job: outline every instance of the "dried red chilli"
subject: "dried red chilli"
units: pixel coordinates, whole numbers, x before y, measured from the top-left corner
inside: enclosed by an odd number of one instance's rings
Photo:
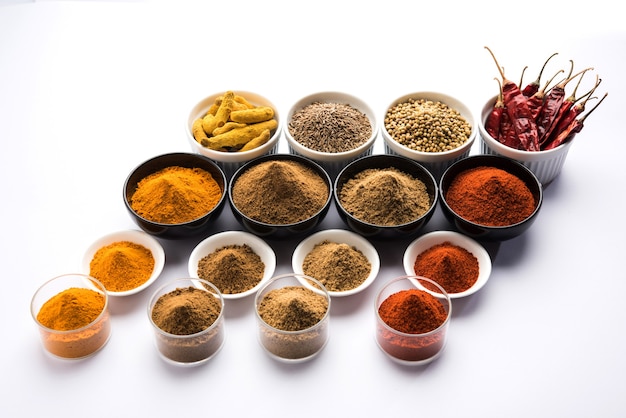
[[[502,115],[499,141],[503,144],[511,148],[516,149],[524,149],[518,138],[514,128],[511,123],[508,113],[505,111]]]
[[[585,110],[586,103],[602,81],[596,76],[596,84],[590,91],[578,98],[576,98],[576,92],[582,78],[582,76],[580,79],[571,95],[565,99],[558,113],[551,132],[547,134],[547,136],[544,142],[539,144],[544,146],[555,140],[559,133],[566,129],[570,124],[575,119]]]
[[[533,151],[539,150],[537,129],[537,125],[527,104],[526,99],[519,88],[516,83],[506,78],[503,71],[493,53],[488,47],[484,47],[489,51],[493,58],[500,73],[502,80],[502,93],[504,105],[518,138],[520,142],[526,150]]]
[[[528,105],[535,120],[539,115],[543,106],[546,95],[546,91],[548,87],[552,82],[557,75],[564,71],[560,69],[560,71],[553,75],[553,77],[545,83],[544,87],[536,92],[530,97],[528,99]]]
[[[565,87],[571,80],[591,69],[589,68],[583,70],[572,76],[573,68],[573,62],[569,77],[549,90],[545,98],[539,114],[537,117],[537,130],[539,138],[539,143],[545,142],[546,136],[551,130],[554,122],[561,106],[565,98]]]
[[[531,126],[515,118],[517,113],[507,107],[519,104],[514,100],[508,101],[507,89],[514,90],[515,84],[504,78],[504,71],[489,48],[485,47],[490,53],[497,65],[505,86],[500,85],[500,96],[504,106],[500,119],[499,135],[496,139],[501,143],[515,149],[530,151],[538,151],[555,148],[560,145],[571,140],[582,128],[583,122],[587,115],[579,120],[575,120],[584,110],[586,102],[590,99],[594,91],[598,86],[599,80],[590,92],[580,97],[576,97],[576,93],[585,72],[593,68],[588,68],[573,75],[573,61],[569,76],[546,92],[548,87],[556,75],[545,85],[544,89],[535,91],[531,96],[525,97],[527,108],[521,110],[522,114],[527,110],[535,116],[534,120],[537,133],[537,143],[533,150],[529,148],[528,137],[519,137],[520,123],[523,130]],[[565,86],[580,74],[580,78],[571,96],[565,98]],[[545,129],[540,141],[538,127],[540,120],[537,111],[539,105],[545,119],[541,122]],[[534,81],[525,87],[526,93],[535,90]],[[548,60],[557,54],[552,54],[544,64],[543,70]],[[521,86],[526,66],[522,73]],[[539,100],[543,96],[543,103]],[[537,80],[541,80],[541,74]],[[525,96],[521,90],[521,96]],[[577,104],[578,100],[583,102]],[[597,106],[591,110],[596,110]],[[494,133],[495,128],[491,128]]]
[[[539,91],[541,80],[542,74],[544,70],[550,59],[557,55],[559,53],[554,53],[545,61],[536,79],[524,87],[522,91],[525,97],[530,97]]]
[[[487,117],[485,124],[485,128],[488,134],[492,136],[494,139],[498,139],[500,136],[500,130],[502,122],[502,115],[505,110],[504,105],[502,98],[501,86],[500,81],[496,79],[500,87],[499,93],[497,97],[496,101],[491,111]]]
[[[558,136],[550,143],[545,147],[545,150],[553,149],[563,144],[572,140],[578,132],[579,133],[583,128],[585,120],[600,104],[608,95],[608,93],[605,93],[598,103],[590,110],[586,114],[570,123],[567,128],[560,132]]]

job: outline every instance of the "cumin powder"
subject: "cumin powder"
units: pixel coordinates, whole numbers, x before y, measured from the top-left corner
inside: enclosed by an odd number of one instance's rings
[[[242,293],[251,289],[259,283],[263,277],[265,270],[265,266],[260,256],[247,244],[241,245],[228,245],[220,248],[209,254],[201,259],[198,264],[198,277],[212,283],[224,294],[233,294]]]
[[[247,216],[260,222],[276,225],[292,224],[308,219],[320,211],[326,203],[330,192],[326,181],[314,170],[297,161],[277,160],[269,160],[249,168],[236,179],[232,189],[232,199],[237,209]]]
[[[316,279],[321,283],[330,291],[344,291],[354,289],[363,283],[367,278],[371,271],[371,264],[365,255],[355,247],[344,243],[338,243],[325,240],[314,246],[312,250],[305,256],[302,267],[305,274]]]
[[[344,209],[358,219],[371,224],[385,226],[393,226],[405,224],[414,221],[426,213],[431,208],[431,200],[425,184],[419,179],[394,167],[366,169],[349,179],[340,190],[339,197],[340,202]]]

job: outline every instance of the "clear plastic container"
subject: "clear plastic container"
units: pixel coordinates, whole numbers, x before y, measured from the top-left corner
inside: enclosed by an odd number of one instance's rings
[[[330,303],[331,299],[329,293],[320,282],[306,275],[292,273],[276,276],[266,283],[257,293],[255,300],[255,309],[258,327],[258,336],[260,344],[270,356],[279,361],[290,363],[304,362],[311,359],[321,352],[329,338]],[[319,321],[308,327],[298,330],[286,330],[265,321],[259,309],[267,295],[275,291],[285,292],[293,290],[294,294],[286,297],[293,301],[300,298],[311,301],[316,310],[325,305],[326,309],[321,316]],[[301,307],[309,303],[293,302]],[[305,307],[301,311],[309,310]]]
[[[442,352],[446,344],[447,334],[452,307],[450,298],[442,287],[432,280],[418,276],[401,276],[390,281],[382,287],[377,296],[375,302],[376,328],[376,341],[380,348],[395,362],[406,365],[424,365],[436,359]],[[424,333],[408,333],[396,330],[387,324],[381,317],[379,310],[382,303],[396,293],[416,290],[422,292],[440,302],[446,314],[445,320],[436,328]]]
[[[154,331],[156,346],[160,355],[165,361],[178,366],[195,366],[205,363],[215,355],[221,348],[225,341],[224,312],[224,300],[219,290],[211,283],[205,280],[192,278],[180,278],[167,283],[155,291],[148,304],[148,315]],[[213,323],[201,331],[183,335],[175,334],[166,331],[159,327],[153,318],[153,310],[157,302],[161,297],[174,292],[178,292],[188,288],[195,289],[206,292],[209,296],[215,298],[220,307],[219,314]]]
[[[87,275],[79,274],[65,274],[52,279],[42,285],[36,292],[31,302],[31,313],[39,328],[41,339],[44,347],[47,352],[55,357],[65,359],[81,359],[91,356],[103,348],[110,338],[111,331],[110,316],[108,308],[108,296],[103,285],[96,279]],[[104,304],[102,310],[98,316],[88,324],[77,329],[65,330],[59,330],[50,328],[39,321],[38,316],[43,306],[53,298],[58,297],[77,288],[81,292],[72,292],[73,303],[81,304],[82,289],[95,292],[104,297]],[[68,310],[60,309],[58,315],[73,314]]]

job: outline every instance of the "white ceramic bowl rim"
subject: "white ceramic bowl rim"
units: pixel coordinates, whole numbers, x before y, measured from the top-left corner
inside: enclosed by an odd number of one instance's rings
[[[127,296],[135,294],[145,289],[155,282],[162,272],[165,262],[165,253],[163,248],[159,242],[152,236],[140,230],[123,230],[108,234],[99,238],[89,246],[84,254],[82,262],[82,271],[89,276],[90,272],[90,264],[96,252],[103,247],[117,242],[128,241],[141,245],[150,250],[154,258],[154,266],[153,271],[149,279],[137,287],[124,291],[106,291],[111,296]]]
[[[240,245],[247,244],[261,259],[265,266],[264,274],[260,281],[252,288],[240,293],[233,294],[221,293],[224,299],[237,299],[246,297],[254,293],[270,279],[274,273],[276,264],[276,257],[272,248],[262,239],[254,234],[243,231],[233,230],[222,232],[209,236],[196,245],[190,255],[188,263],[188,274],[194,278],[199,278],[198,271],[198,264],[201,259],[219,249],[229,245]]]
[[[374,246],[366,239],[360,235],[351,231],[340,229],[329,229],[320,231],[311,235],[300,242],[296,247],[293,253],[292,260],[292,269],[297,274],[304,275],[302,265],[305,258],[316,244],[326,240],[337,243],[344,243],[354,247],[363,253],[367,258],[371,265],[371,271],[367,278],[358,286],[352,289],[341,291],[335,291],[327,290],[331,297],[340,297],[352,295],[360,292],[364,290],[372,284],[378,275],[380,268],[380,258],[378,253]]]
[[[472,146],[478,134],[478,127],[473,112],[462,102],[458,99],[445,93],[428,91],[421,91],[407,94],[396,99],[386,107],[383,117],[383,122],[389,109],[394,106],[409,99],[427,99],[440,102],[459,112],[471,125],[471,133],[468,139],[458,147],[450,150],[438,152],[425,152],[411,149],[393,139],[386,129],[384,122],[381,125],[381,130],[386,143],[397,152],[409,157],[414,156],[418,156],[426,160],[432,159],[437,160],[447,157],[452,157],[461,154],[466,150]]]
[[[460,233],[452,231],[434,231],[421,236],[409,244],[403,256],[403,264],[406,275],[416,276],[413,265],[417,256],[433,246],[447,241],[453,244],[464,248],[471,253],[477,258],[479,265],[479,275],[473,286],[463,292],[453,293],[448,292],[448,296],[452,299],[465,297],[475,293],[485,285],[491,273],[492,265],[491,259],[485,248],[475,240]]]
[[[286,125],[284,129],[285,136],[290,146],[300,153],[316,160],[327,161],[343,160],[352,156],[359,155],[372,146],[378,134],[378,124],[376,116],[370,106],[358,97],[345,93],[334,91],[325,91],[306,96],[295,103],[288,112],[286,120]],[[372,129],[372,133],[366,141],[353,149],[345,151],[332,153],[328,152],[322,152],[306,147],[293,138],[289,130],[288,125],[294,113],[308,105],[315,102],[330,103],[343,103],[348,104],[366,115],[370,121]]]

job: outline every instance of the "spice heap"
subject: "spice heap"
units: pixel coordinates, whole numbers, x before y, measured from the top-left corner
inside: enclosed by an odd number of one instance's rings
[[[438,283],[448,293],[459,293],[468,289],[477,281],[479,273],[479,266],[478,259],[470,252],[464,248],[446,241],[440,244],[435,245],[418,254],[414,262],[414,271],[416,275],[428,278]]]
[[[305,256],[302,267],[305,274],[316,279],[325,286],[327,290],[339,292],[353,289],[361,285],[367,278],[371,271],[371,264],[365,255],[355,247],[344,243],[337,243],[325,240],[314,246],[312,250]]]
[[[247,244],[242,245],[229,245],[222,247],[202,258],[198,263],[198,277],[212,283],[224,294],[235,294],[242,293],[251,289],[259,283],[264,276],[265,266],[259,255]]]
[[[192,126],[192,133],[196,141],[204,147],[214,150],[226,152],[240,152],[252,150],[266,143],[278,126],[273,107],[266,106],[257,106],[249,102],[246,98],[231,91],[227,91],[224,95],[218,96],[212,105],[204,116],[195,120]]]
[[[320,294],[301,286],[287,286],[271,290],[263,296],[257,307],[258,317],[267,325],[260,328],[260,341],[268,352],[280,358],[287,359],[303,359],[314,355],[322,349],[328,338],[328,318],[329,300]]]
[[[138,183],[137,187],[130,200],[131,208],[140,216],[151,221],[164,224],[176,224],[188,222],[201,217],[211,211],[221,199],[223,191],[210,173],[202,169],[173,166],[162,169],[144,178]]]
[[[417,289],[409,289],[399,291],[388,296],[380,305],[378,309],[379,317],[384,323],[397,332],[393,332],[381,326],[377,326],[377,340],[382,349],[395,358],[407,361],[419,361],[431,358],[442,350],[445,340],[445,329],[429,334],[442,326],[448,318],[448,312],[441,302],[430,293]]]
[[[263,298],[259,304],[258,309],[259,316],[269,325],[275,328],[285,331],[300,331],[311,327],[318,323],[325,315],[328,308],[328,302],[325,297],[306,288],[297,286],[289,286],[269,291]]]
[[[37,322],[51,330],[62,331],[57,333],[41,329],[44,345],[49,352],[57,356],[65,358],[80,358],[85,357],[97,351],[107,342],[110,335],[110,325],[109,314],[105,307],[106,303],[105,296],[101,293],[87,288],[69,288],[55,295],[43,304],[37,315]]]
[[[553,149],[572,140],[583,128],[585,119],[598,107],[608,94],[604,95],[594,107],[584,114],[587,101],[594,98],[593,94],[600,84],[600,80],[597,76],[594,86],[584,94],[577,96],[577,90],[585,73],[593,68],[587,68],[573,74],[573,61],[568,75],[556,85],[550,87],[552,80],[564,70],[559,71],[541,87],[542,74],[549,60],[557,54],[552,54],[545,62],[536,80],[532,81],[523,88],[505,77],[503,69],[498,63],[492,51],[486,46],[497,66],[502,80],[498,97],[485,122],[485,129],[490,136],[510,148],[528,151],[541,151]],[[566,96],[566,86],[578,77],[578,81],[570,96]]]
[[[431,200],[425,185],[421,180],[414,177],[393,167],[383,169],[367,169],[357,174],[347,181],[342,187],[339,194],[340,203],[344,209],[358,219],[371,224],[383,226],[393,226],[405,224],[416,220],[428,211],[431,206]]]
[[[472,127],[468,121],[456,110],[441,102],[431,100],[410,98],[389,108],[386,114],[384,122],[386,130],[393,139],[402,145],[416,151],[425,152],[443,152],[457,148],[467,141],[471,135]]]
[[[534,212],[536,205],[535,198],[526,184],[520,178],[499,168],[484,166],[466,170],[460,173],[453,179],[445,196],[446,202],[453,211],[463,218],[474,223],[487,226],[508,226],[521,222],[527,218]]]
[[[153,321],[159,328],[168,333],[178,335],[188,335],[200,332],[212,325],[219,316],[221,309],[221,305],[218,299],[212,293],[193,287],[185,287],[176,289],[160,297],[156,302],[151,313]]]
[[[119,292],[134,289],[146,282],[150,277],[154,269],[155,261],[151,251],[143,246],[139,244],[128,241],[119,241],[105,246],[97,250],[90,263],[90,276],[95,278],[101,282],[108,291],[115,292]]]
[[[59,331],[66,331],[79,329],[84,327],[95,321],[102,312],[105,305],[105,299],[103,294],[86,288],[70,288],[59,293],[48,300],[41,308],[37,316],[37,320],[43,325],[51,329]]]
[[[318,152],[333,153],[345,152],[356,148],[366,142],[372,136],[372,127],[369,118],[359,110],[348,104],[340,103],[330,103],[314,102],[300,109],[294,113],[288,125],[289,132],[296,141],[305,147]]]
[[[447,319],[447,312],[441,302],[431,294],[425,291],[414,289],[400,291],[391,295],[381,303],[379,310],[379,314],[382,320],[390,327],[398,331],[409,334],[422,334],[427,333],[439,327]]]
[[[210,291],[190,286],[178,288],[160,296],[152,307],[151,317],[155,325],[167,334],[157,333],[157,347],[163,356],[173,361],[183,363],[193,363],[207,359],[219,350],[224,340],[224,333],[223,324],[219,320],[222,308],[221,300]],[[188,335],[188,338],[181,338]]]
[[[245,171],[236,179],[232,189],[233,202],[238,210],[250,218],[267,224],[280,225],[291,224],[306,220],[320,211],[325,205],[329,197],[329,188],[326,181],[314,170],[297,161],[279,160],[269,160],[251,167]]]

